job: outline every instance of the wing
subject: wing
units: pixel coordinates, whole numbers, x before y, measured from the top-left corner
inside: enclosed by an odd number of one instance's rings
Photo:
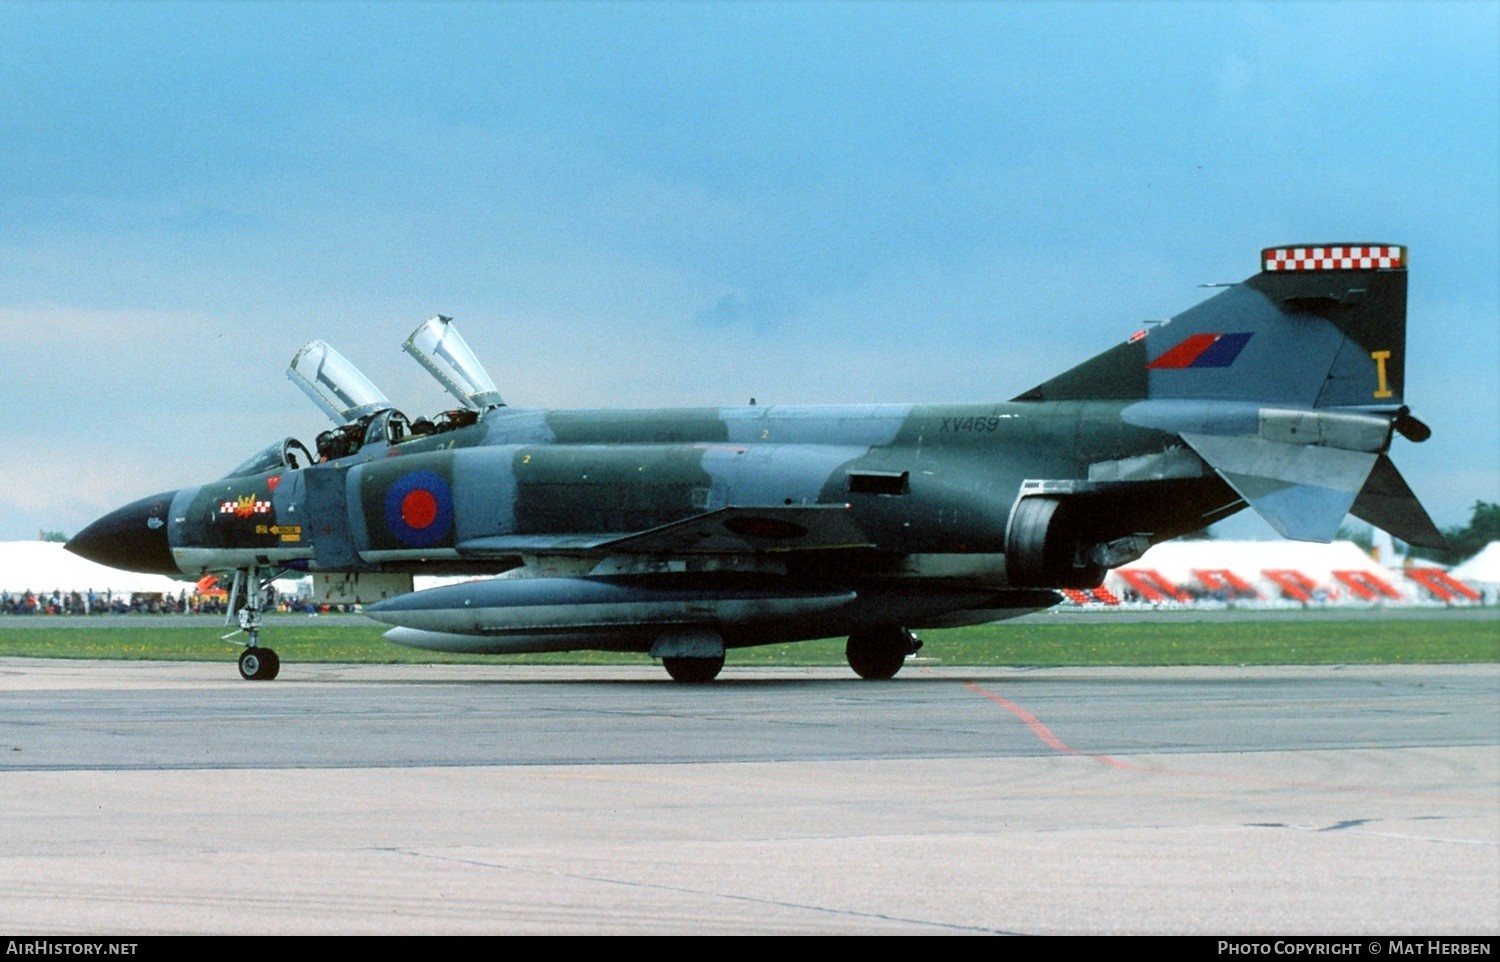
[[[468,540],[455,546],[462,557],[511,556],[521,554],[578,553],[663,555],[776,553],[861,548],[871,547],[872,541],[856,522],[849,505],[731,506],[626,535],[504,535]]]

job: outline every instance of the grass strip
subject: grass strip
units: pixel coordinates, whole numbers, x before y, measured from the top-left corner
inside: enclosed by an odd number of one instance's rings
[[[1500,620],[1449,617],[1436,611],[1431,618],[1310,620],[1274,615],[1251,621],[1187,621],[1149,620],[1102,623],[1001,623],[962,628],[924,631],[921,658],[944,664],[986,666],[1300,665],[1500,662]],[[226,661],[237,657],[238,644],[219,640],[226,628],[200,626],[179,627],[155,623],[140,627],[93,626],[0,628],[0,656],[80,659]],[[640,664],[642,654],[587,651],[516,655],[456,655],[403,648],[384,641],[381,626],[308,625],[305,619],[269,619],[261,640],[276,650],[284,663],[409,663]],[[727,665],[827,666],[844,664],[844,639],[823,640],[731,650]]]

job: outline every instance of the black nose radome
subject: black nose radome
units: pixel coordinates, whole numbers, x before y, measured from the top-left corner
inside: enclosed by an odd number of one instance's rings
[[[172,557],[168,539],[167,516],[174,492],[169,491],[133,502],[98,519],[70,539],[64,547],[71,552],[94,562],[118,569],[147,573],[177,575],[182,574]]]

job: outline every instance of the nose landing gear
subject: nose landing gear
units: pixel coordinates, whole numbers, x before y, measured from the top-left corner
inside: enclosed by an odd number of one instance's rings
[[[267,681],[275,679],[279,673],[279,657],[273,649],[259,646],[258,639],[263,617],[265,590],[273,579],[260,580],[261,569],[252,566],[236,570],[230,593],[229,610],[225,624],[234,624],[237,617],[238,629],[223,636],[222,640],[227,640],[243,632],[246,636],[245,647],[238,660],[239,672],[244,680]]]

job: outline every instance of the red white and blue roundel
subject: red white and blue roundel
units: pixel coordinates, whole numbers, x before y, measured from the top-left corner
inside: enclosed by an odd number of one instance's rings
[[[442,542],[453,525],[453,505],[451,488],[446,480],[431,471],[416,471],[400,477],[388,490],[385,499],[385,518],[388,529],[401,542],[412,547],[430,547]]]

